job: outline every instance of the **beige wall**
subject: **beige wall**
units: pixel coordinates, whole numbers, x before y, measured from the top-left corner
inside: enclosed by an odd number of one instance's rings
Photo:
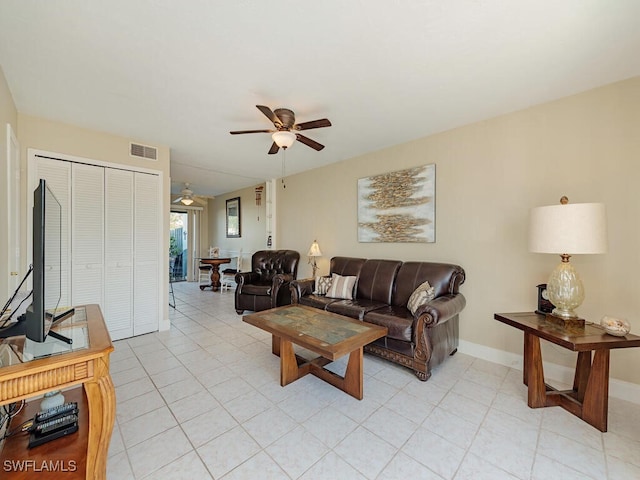
[[[254,186],[219,196],[209,202],[208,216],[209,238],[209,245],[202,245],[205,254],[210,246],[219,247],[223,253],[227,251],[237,252],[242,249],[244,262],[243,269],[245,270],[250,267],[250,258],[253,253],[258,250],[266,249],[266,208],[265,191],[263,191],[261,205],[257,207],[255,197],[255,186]],[[236,197],[241,197],[241,238],[226,238],[226,200]]]
[[[305,253],[315,237],[325,256],[320,259],[320,273],[327,273],[329,259],[335,255],[450,262],[464,266],[468,279],[461,289],[468,301],[461,317],[461,338],[469,342],[521,355],[523,342],[521,332],[492,320],[494,312],[533,311],[536,305],[536,284],[543,283],[560,258],[527,252],[527,216],[532,207],[557,203],[562,195],[567,195],[572,203],[605,202],[608,214],[609,251],[606,255],[578,256],[571,258],[585,285],[586,299],[578,312],[590,321],[598,321],[605,314],[630,319],[633,333],[640,334],[640,296],[635,275],[640,269],[640,135],[640,77],[619,83],[362,156],[287,178],[287,188],[278,190],[277,226],[280,246]],[[357,242],[357,178],[429,163],[436,163],[436,244],[381,244]],[[624,349],[611,352],[611,376],[640,385],[640,349]],[[542,351],[545,359],[561,365],[573,365],[575,354],[553,346]],[[310,276],[311,270],[303,260],[298,277]]]
[[[17,136],[17,111],[2,69],[0,66],[0,183],[1,189],[4,193],[7,180],[7,124],[9,124]],[[2,255],[0,262],[0,302],[4,303],[7,300],[3,297],[8,290],[8,281],[9,275],[8,266],[5,261],[8,247],[8,239],[5,231],[0,234],[0,251]],[[0,203],[0,226],[4,227],[7,225],[8,215],[7,203],[3,199]]]
[[[18,118],[18,138],[20,142],[23,170],[27,172],[27,149],[36,149],[79,157],[86,159],[125,165],[138,168],[156,170],[162,172],[163,179],[162,190],[163,204],[161,208],[165,213],[161,240],[166,257],[164,264],[168,266],[170,178],[170,147],[154,144],[158,149],[158,160],[154,161],[129,157],[129,142],[134,141],[149,145],[150,143],[142,140],[122,137],[19,113]],[[168,327],[168,298],[165,298],[163,315],[164,326]],[[22,179],[23,205],[27,205],[26,199],[27,191],[26,182],[27,174]],[[23,251],[27,248],[23,244]]]

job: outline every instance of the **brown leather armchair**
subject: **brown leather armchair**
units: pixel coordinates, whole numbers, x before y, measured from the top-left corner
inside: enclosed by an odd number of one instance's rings
[[[292,303],[289,283],[297,278],[297,270],[300,257],[299,252],[291,250],[263,250],[254,253],[251,260],[251,271],[236,274],[235,310],[238,314],[242,314],[245,310],[260,311]]]

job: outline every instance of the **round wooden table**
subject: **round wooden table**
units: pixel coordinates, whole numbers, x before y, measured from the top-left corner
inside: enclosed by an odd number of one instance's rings
[[[214,292],[218,291],[221,285],[220,280],[219,266],[231,262],[231,258],[199,258],[198,261],[202,264],[207,264],[212,266],[211,277],[211,285],[200,285],[200,290],[204,290],[204,288],[211,287]]]

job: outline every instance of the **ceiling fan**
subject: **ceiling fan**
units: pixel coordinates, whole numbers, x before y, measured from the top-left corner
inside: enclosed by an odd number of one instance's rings
[[[180,196],[173,200],[173,204],[181,203],[187,206],[191,206],[194,202],[204,206],[207,204],[207,199],[211,199],[215,198],[212,196],[196,195],[190,188],[190,183],[185,183],[185,188],[180,192]]]
[[[296,140],[318,151],[324,149],[323,145],[297,132],[299,131],[332,126],[328,118],[299,123],[295,123],[295,115],[292,110],[284,108],[279,108],[272,111],[269,107],[261,105],[255,105],[273,124],[276,130],[254,130],[230,131],[231,135],[253,133],[272,133],[273,143],[267,154],[276,154],[280,148],[286,149],[291,146],[295,140]]]

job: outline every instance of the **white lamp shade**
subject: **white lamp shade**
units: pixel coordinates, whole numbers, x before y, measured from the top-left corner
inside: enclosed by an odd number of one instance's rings
[[[607,249],[606,213],[604,204],[598,203],[586,203],[582,204],[564,204],[532,208],[530,216],[529,241],[529,248],[530,252],[564,254],[595,254],[606,253]]]
[[[307,255],[307,256],[312,257],[318,257],[322,256],[322,253],[317,242],[315,241],[314,241],[311,246]]]
[[[188,206],[192,204],[195,201],[189,197],[184,197],[181,201],[183,204]]]
[[[287,131],[278,131],[274,133],[273,132],[272,137],[273,141],[281,148],[289,148],[293,144],[297,137],[293,132]]]

